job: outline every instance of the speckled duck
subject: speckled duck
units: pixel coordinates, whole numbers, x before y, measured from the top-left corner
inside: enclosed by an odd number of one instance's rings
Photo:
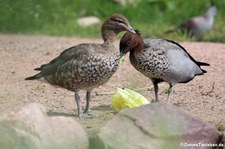
[[[65,50],[57,57],[48,63],[40,66],[41,67],[34,69],[40,71],[39,73],[33,76],[27,78],[24,80],[30,80],[43,79],[52,85],[60,86],[71,91],[75,92],[75,99],[77,104],[78,114],[80,118],[91,118],[94,116],[90,112],[90,101],[91,91],[95,88],[107,82],[118,68],[120,55],[118,49],[114,46],[116,41],[116,37],[119,32],[124,31],[129,31],[135,33],[135,32],[129,24],[128,20],[120,14],[114,14],[106,19],[102,26],[101,32],[104,43],[102,44],[97,44],[93,43],[87,44],[80,44]],[[83,112],[80,106],[80,101],[79,90],[86,90],[86,106]]]
[[[203,62],[199,62],[194,59],[182,46],[175,42],[165,39],[154,39],[150,38],[142,40],[143,39],[137,30],[137,34],[127,32],[122,38],[120,42],[120,49],[121,55],[123,55],[130,51],[130,61],[134,68],[143,74],[147,77],[150,78],[154,86],[155,97],[155,101],[159,101],[158,98],[158,83],[163,82],[167,82],[169,85],[168,96],[167,101],[170,101],[173,87],[176,83],[186,83],[192,80],[195,76],[203,74],[207,72],[199,66],[209,66],[209,64]]]

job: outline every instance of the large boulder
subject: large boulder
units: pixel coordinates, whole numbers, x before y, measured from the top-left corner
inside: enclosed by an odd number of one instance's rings
[[[219,138],[221,138],[221,133],[215,128],[207,123],[200,120],[194,118],[182,112],[176,107],[171,104],[155,103],[132,109],[127,109],[120,112],[102,128],[96,138],[92,142],[92,146],[98,147],[98,149],[116,149],[120,148],[125,149],[176,149],[182,148],[195,149],[203,149],[212,148],[211,146],[207,148],[207,144],[218,143]]]
[[[3,149],[60,149],[64,148],[69,149],[88,149],[89,143],[86,133],[83,129],[74,119],[69,117],[55,116],[48,116],[45,107],[37,103],[33,103],[21,108],[11,111],[6,112],[0,115],[0,148]]]

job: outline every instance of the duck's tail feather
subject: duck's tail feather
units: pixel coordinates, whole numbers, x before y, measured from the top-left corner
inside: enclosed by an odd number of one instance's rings
[[[203,69],[201,69],[203,74],[206,73],[207,73],[207,71]]]
[[[40,74],[36,74],[36,75],[25,78],[25,80],[33,80],[42,78],[43,76],[39,73]]]
[[[210,66],[210,64],[203,62],[198,62],[196,63],[200,66]]]
[[[41,69],[41,67],[37,68],[36,68],[33,70],[40,71]]]
[[[196,62],[198,66],[210,66],[210,64],[203,62],[197,62],[199,61]],[[207,71],[201,68],[202,72],[202,74],[207,73]]]

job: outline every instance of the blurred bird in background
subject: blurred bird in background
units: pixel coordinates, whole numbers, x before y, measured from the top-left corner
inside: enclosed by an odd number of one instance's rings
[[[213,2],[214,1],[211,1],[211,5],[209,9],[204,13],[204,15],[194,17],[186,21],[185,21],[179,25],[179,26],[174,29],[169,30],[164,33],[167,34],[180,30],[182,33],[187,35],[187,37],[191,37],[189,38],[195,37],[199,40],[202,40],[205,32],[210,30],[212,27],[214,23],[214,18],[217,14],[217,9]]]

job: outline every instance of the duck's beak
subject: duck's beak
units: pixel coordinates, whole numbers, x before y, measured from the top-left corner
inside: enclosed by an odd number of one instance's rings
[[[116,60],[121,60],[121,58],[126,54],[124,54],[120,52],[119,58]]]
[[[121,57],[125,56],[128,52],[128,50],[120,50],[120,57]]]
[[[126,53],[122,50],[120,50],[120,58],[124,56]]]
[[[136,34],[135,30],[128,24],[128,31],[132,32],[132,33]]]

